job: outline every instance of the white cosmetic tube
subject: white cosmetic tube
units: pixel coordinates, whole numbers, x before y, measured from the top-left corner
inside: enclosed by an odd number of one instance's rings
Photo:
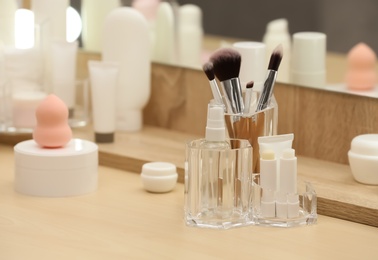
[[[95,134],[95,141],[99,143],[106,143],[114,141],[114,134],[116,127],[116,90],[118,82],[119,64],[115,62],[93,61],[88,62],[91,86],[93,123]]]
[[[294,134],[290,133],[292,134],[277,135],[273,136],[264,136],[258,137],[258,141],[260,153],[261,155],[264,151],[269,150],[274,151],[276,158],[281,158],[284,150],[292,148],[292,143],[294,138]]]
[[[65,41],[55,41],[52,45],[51,62],[52,60],[52,92],[64,101],[70,111],[71,116],[75,106],[75,93],[76,71],[76,59],[78,46],[78,42],[69,43]]]

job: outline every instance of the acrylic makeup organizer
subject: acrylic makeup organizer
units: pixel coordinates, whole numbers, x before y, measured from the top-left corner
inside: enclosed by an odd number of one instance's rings
[[[317,195],[311,183],[304,183],[305,191],[298,194],[283,194],[283,200],[278,198],[278,194],[268,190],[269,191],[264,190],[259,184],[259,175],[254,173],[253,177],[251,193],[251,205],[250,216],[251,224],[261,226],[290,227],[294,227],[315,224],[317,221]],[[274,210],[273,215],[264,214],[264,210],[262,206],[264,203],[264,193],[270,193],[273,195],[275,207]],[[294,209],[295,207],[291,201],[291,197],[298,197],[298,202],[297,209]],[[279,213],[278,208],[283,209],[284,213]],[[278,203],[286,204],[283,206],[278,207]],[[296,210],[296,213],[292,213]]]
[[[185,182],[185,221],[188,226],[223,229],[253,225],[259,226],[290,227],[310,225],[317,222],[317,194],[310,183],[304,183],[305,190],[294,194],[284,194],[279,197],[279,203],[275,202],[278,198],[276,192],[263,190],[259,184],[259,170],[260,156],[258,142],[258,136],[268,136],[277,134],[278,107],[273,95],[272,100],[269,107],[261,111],[247,115],[239,115],[225,114],[225,120],[231,148],[228,152],[224,151],[220,152],[201,149],[199,145],[202,139],[192,141],[187,144],[186,149]],[[273,201],[273,215],[267,216],[262,209],[264,193],[271,193]],[[219,187],[228,187],[227,198],[222,194],[224,200],[228,202],[228,215],[219,214],[221,208],[219,192]],[[298,198],[294,207],[295,214],[285,213],[288,215],[276,214],[276,204],[283,203],[288,213],[293,208],[291,204],[291,197]],[[219,166],[226,170],[229,182],[219,181]],[[204,164],[211,166],[211,176],[207,174]],[[217,160],[209,159],[212,152],[213,156]],[[279,210],[282,212],[282,205]]]
[[[247,140],[233,139],[229,140],[235,148],[225,150],[209,149],[205,149],[201,148],[202,139],[198,139],[187,143],[186,149],[185,184],[185,221],[188,226],[204,227],[218,229],[227,229],[233,227],[245,226],[250,224],[249,214],[250,204],[250,189],[252,164],[250,159],[252,155],[252,148]]]

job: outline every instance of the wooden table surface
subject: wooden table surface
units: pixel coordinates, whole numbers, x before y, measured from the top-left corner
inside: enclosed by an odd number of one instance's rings
[[[275,259],[378,259],[378,228],[328,217],[320,216],[316,225],[289,229],[261,227],[248,227],[226,230],[214,230],[186,227],[183,220],[183,184],[178,183],[173,192],[162,194],[155,194],[144,191],[141,184],[140,175],[101,166],[99,168],[99,186],[96,192],[82,196],[65,198],[47,198],[31,197],[16,193],[13,188],[13,147],[0,145],[0,259],[8,260],[21,259],[200,259]]]

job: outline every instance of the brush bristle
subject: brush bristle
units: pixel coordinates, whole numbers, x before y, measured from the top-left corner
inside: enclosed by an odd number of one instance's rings
[[[216,51],[210,58],[211,63],[212,61],[215,76],[221,81],[229,80],[229,79],[238,77],[239,76],[241,61],[241,57],[240,53],[233,49],[229,48],[223,48]]]
[[[283,49],[282,44],[279,44],[274,50],[271,55],[269,64],[268,69],[271,70],[278,71],[279,66],[281,62],[283,55]]]
[[[215,79],[213,65],[211,62],[208,62],[203,65],[203,70],[205,73],[209,81],[211,81]]]
[[[247,83],[246,86],[247,89],[252,89],[254,85],[254,81],[251,81]]]

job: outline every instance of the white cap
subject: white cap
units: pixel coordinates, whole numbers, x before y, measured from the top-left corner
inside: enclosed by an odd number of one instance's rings
[[[202,28],[202,10],[196,5],[190,4],[186,4],[179,7],[179,25],[182,26],[193,26],[198,28]]]
[[[146,163],[142,166],[142,170],[141,174],[142,182],[144,187],[147,191],[159,193],[164,192],[168,192],[172,190],[175,186],[178,178],[178,176],[175,165],[171,163],[165,162],[149,162],[151,163]]]
[[[207,124],[206,128],[205,139],[208,141],[225,141],[226,135],[225,125],[224,112],[224,107],[221,105],[215,104],[211,102],[208,106]]]
[[[300,32],[293,35],[293,42],[291,62],[291,82],[299,85],[317,87],[325,87],[326,67],[326,36],[324,33],[316,32]]]
[[[117,120],[117,130],[124,131],[138,131],[142,129],[143,121],[143,119],[142,110],[130,110],[128,111],[123,111],[122,113],[122,117],[118,117]]]
[[[252,80],[254,81],[254,90],[261,91],[265,80],[266,74],[266,47],[264,43],[260,42],[247,41],[245,42],[237,42],[233,44],[233,48],[239,52],[241,56],[242,60],[241,65],[239,76],[243,89],[245,89],[246,84]]]

